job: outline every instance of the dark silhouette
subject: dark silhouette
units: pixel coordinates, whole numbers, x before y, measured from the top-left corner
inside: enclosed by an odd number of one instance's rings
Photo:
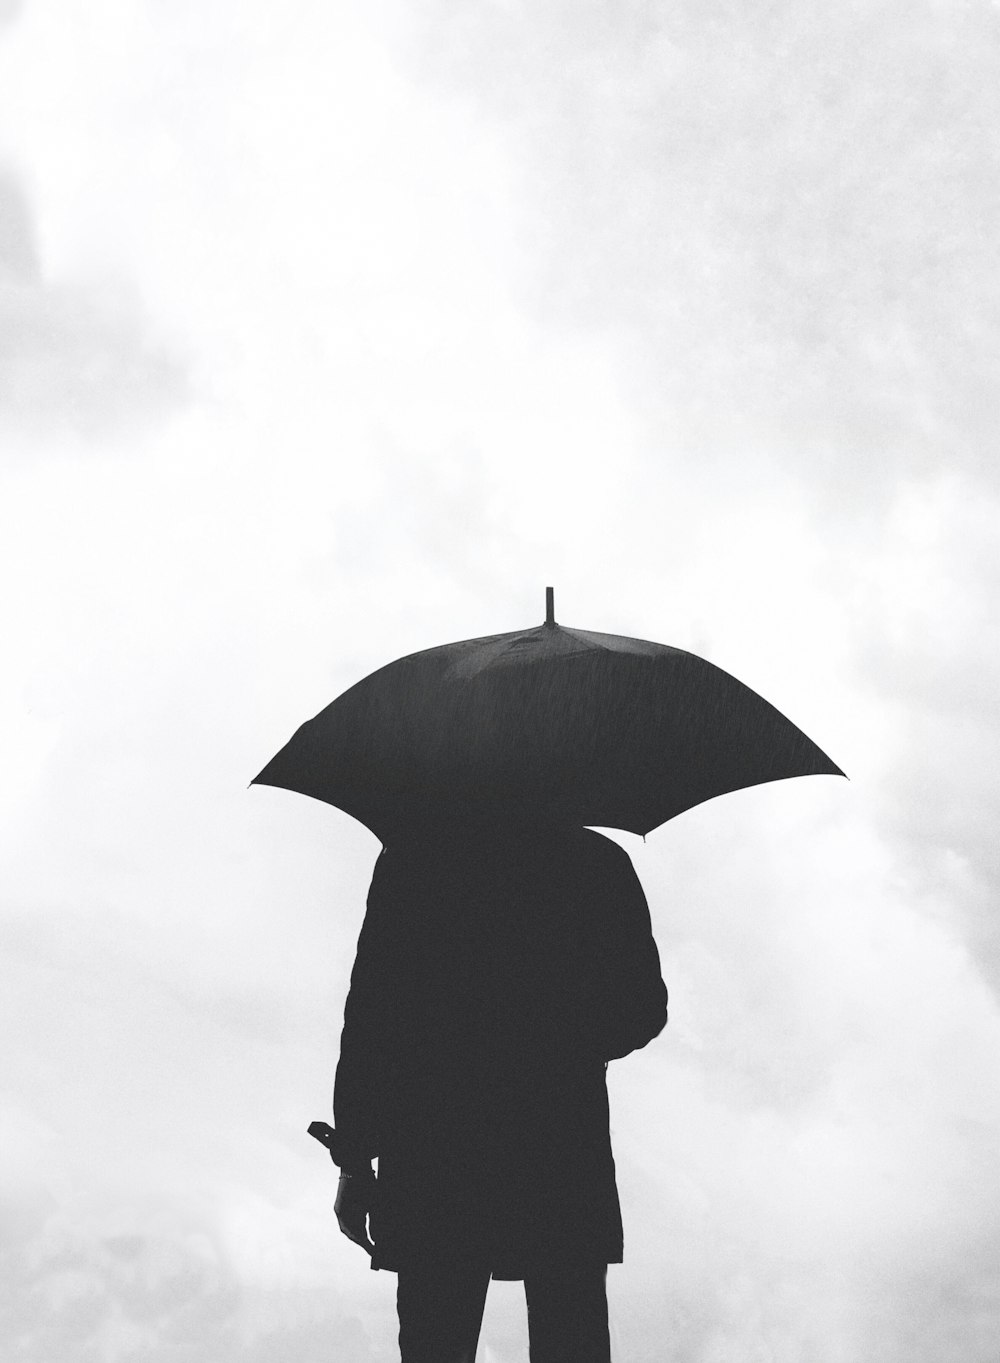
[[[472,1363],[490,1278],[525,1280],[532,1363],[608,1363],[607,1265],[623,1260],[623,1232],[609,1129],[606,1063],[648,1043],[666,1025],[667,999],[646,900],[629,858],[617,844],[593,831],[466,818],[410,831],[385,847],[376,864],[346,1005],[334,1099],[335,1127],[327,1143],[343,1170],[336,1208],[343,1231],[371,1251],[371,1268],[396,1271],[402,1363]],[[380,1160],[377,1184],[370,1171],[372,1158]]]
[[[389,846],[421,809],[435,809],[443,820],[446,808],[492,801],[535,812],[565,825],[613,827],[644,835],[682,812],[719,795],[761,783],[816,773],[843,774],[830,758],[780,712],[739,680],[697,655],[660,643],[556,625],[550,610],[545,624],[525,630],[458,641],[401,657],[355,684],[303,725],[255,778],[255,782],[294,790],[335,805],[360,820]]]
[[[645,899],[626,853],[582,825],[616,827],[644,834],[705,800],[752,785],[808,774],[844,774],[801,730],[750,688],[708,661],[676,647],[556,624],[552,588],[546,588],[546,622],[529,629],[457,641],[398,658],[352,686],[301,727],[254,779],[334,804],[367,825],[382,841],[348,996],[334,1099],[336,1131],[319,1122],[310,1127],[343,1170],[335,1208],[342,1231],[372,1254],[372,1268],[396,1271],[403,1363],[472,1363],[490,1277],[525,1280],[532,1363],[608,1363],[606,1269],[622,1259],[622,1226],[609,1133],[606,1063],[648,1043],[665,1026],[667,1001]]]

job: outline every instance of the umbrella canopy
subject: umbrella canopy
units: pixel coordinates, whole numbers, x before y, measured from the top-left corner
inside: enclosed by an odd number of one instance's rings
[[[761,783],[810,774],[845,774],[802,732],[761,697],[726,672],[694,654],[667,645],[556,625],[549,592],[548,620],[535,628],[451,643],[399,658],[356,684],[301,727],[253,781],[303,793],[339,807],[366,824],[383,842],[420,820],[489,811],[582,825],[616,827],[643,835],[683,811],[717,795]]]

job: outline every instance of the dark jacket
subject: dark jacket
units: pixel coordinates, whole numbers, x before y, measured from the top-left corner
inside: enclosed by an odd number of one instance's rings
[[[605,1062],[647,1044],[665,1026],[667,998],[645,898],[628,855],[613,841],[585,829],[489,833],[455,829],[451,836],[414,838],[385,848],[376,864],[346,1005],[334,1099],[334,1117],[344,1163],[379,1158],[379,1180],[371,1224],[375,1250],[371,1267],[395,1270],[433,1257],[488,1261],[495,1277],[518,1278],[551,1262],[582,1257],[605,1263],[622,1261],[622,1226],[610,1137]]]

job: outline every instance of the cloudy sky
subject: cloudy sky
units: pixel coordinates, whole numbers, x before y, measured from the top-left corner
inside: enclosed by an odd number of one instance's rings
[[[1000,7],[985,0],[760,0],[535,0],[285,0],[0,0],[0,631],[0,818],[3,1073],[0,1094],[0,1350],[18,1363],[386,1362],[395,1352],[394,1284],[334,1227],[335,1173],[304,1127],[327,1113],[346,989],[377,840],[338,810],[247,782],[301,721],[370,670],[414,648],[540,622],[549,583],[562,621],[692,648],[742,678],[801,725],[852,777],[789,781],[704,804],[642,840],[620,832],[645,885],[671,995],[671,1025],[648,1049],[611,1067],[612,1124],[625,1222],[625,1262],[608,1275],[617,1363],[995,1363],[1000,1322],[1000,1000],[998,706],[1000,222]],[[526,1357],[522,1289],[497,1283],[488,1300],[480,1363]]]

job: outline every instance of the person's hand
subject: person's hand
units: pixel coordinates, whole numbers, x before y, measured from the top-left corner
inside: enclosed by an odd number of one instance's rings
[[[375,1246],[369,1237],[367,1229],[367,1219],[373,1205],[376,1188],[376,1180],[373,1174],[351,1175],[341,1173],[334,1209],[341,1232],[371,1255]]]

